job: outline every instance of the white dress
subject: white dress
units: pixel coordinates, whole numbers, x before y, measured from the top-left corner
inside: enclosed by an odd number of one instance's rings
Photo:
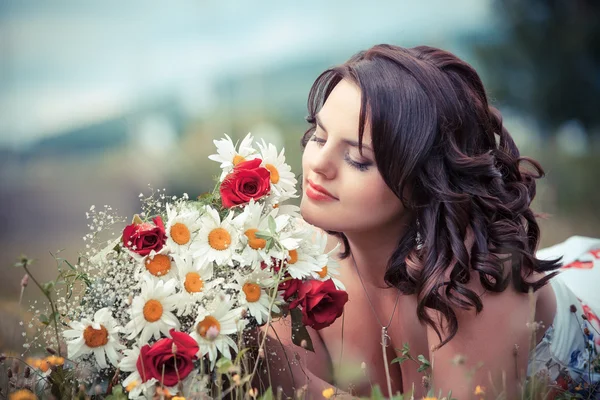
[[[581,395],[585,398],[600,399],[600,309],[600,239],[574,236],[559,244],[538,251],[537,257],[541,259],[551,259],[563,256],[562,266],[558,275],[550,281],[557,299],[557,310],[552,324],[534,350],[528,369],[528,375],[537,374],[548,374],[551,381],[556,381],[557,385],[570,392]]]

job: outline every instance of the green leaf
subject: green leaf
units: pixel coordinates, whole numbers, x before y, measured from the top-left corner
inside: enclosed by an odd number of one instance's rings
[[[217,372],[221,374],[226,374],[233,365],[233,363],[228,359],[224,357],[223,357],[218,360],[217,360],[216,364]]]
[[[391,364],[395,363],[399,363],[400,364],[407,360],[409,358],[405,356],[401,356],[396,358],[391,361]]]
[[[39,320],[42,324],[47,325],[50,323],[49,317],[44,314],[42,314],[39,316]]]
[[[410,350],[409,349],[409,345],[407,341],[406,343],[404,343],[401,351],[403,356],[408,354]]]
[[[418,355],[417,359],[422,363],[425,364],[429,366],[430,364],[428,360],[422,355]]]
[[[112,393],[106,397],[104,398],[107,400],[124,400],[128,399],[128,395],[127,394],[123,392],[123,390],[122,386],[116,386],[112,388]]]
[[[269,215],[268,219],[268,223],[269,229],[273,235],[276,234],[276,223],[272,215]]]
[[[68,261],[66,260],[63,261],[71,268],[69,269],[76,270],[76,268]]]
[[[418,368],[417,372],[422,372],[428,369],[429,367],[428,365],[424,364],[422,365]]]
[[[370,398],[373,400],[384,400],[385,398],[382,393],[380,388],[379,385],[375,385],[372,389],[371,396]]]
[[[274,397],[273,396],[272,388],[270,386],[265,393],[258,399],[263,400],[273,400]]]
[[[43,284],[42,289],[46,294],[50,294],[51,291],[54,287],[55,283],[54,281],[50,281]]]
[[[272,234],[270,232],[264,231],[258,231],[254,233],[257,238],[265,239],[268,239],[272,238]]]
[[[298,346],[302,347],[302,341],[306,342],[305,348],[310,351],[314,352],[314,349],[310,335],[306,327],[302,322],[302,311],[297,307],[290,310],[290,312],[292,323],[292,342]]]
[[[271,250],[274,244],[273,240],[274,239],[270,238],[266,240],[266,250],[267,252]]]

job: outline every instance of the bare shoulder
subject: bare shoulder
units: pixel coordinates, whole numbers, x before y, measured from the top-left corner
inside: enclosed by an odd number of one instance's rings
[[[432,327],[427,328],[428,341],[433,350],[429,356],[435,360],[434,375],[434,384],[445,392],[451,389],[458,398],[471,396],[474,386],[489,384],[490,378],[500,388],[504,383],[510,392],[516,388],[520,379],[526,375],[528,351],[531,335],[528,322],[535,309],[535,299],[524,293],[518,293],[511,284],[501,293],[485,292],[477,276],[473,276],[467,287],[479,295],[483,306],[482,311],[454,309],[458,324],[458,331],[450,341],[439,349],[434,350],[441,342]],[[440,313],[433,313],[434,320],[442,320]],[[471,381],[466,378],[473,373]]]

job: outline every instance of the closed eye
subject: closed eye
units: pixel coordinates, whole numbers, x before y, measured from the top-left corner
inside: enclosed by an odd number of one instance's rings
[[[322,147],[326,142],[327,141],[316,136],[316,133],[315,133],[310,137],[310,141],[312,141],[316,143],[319,147]]]

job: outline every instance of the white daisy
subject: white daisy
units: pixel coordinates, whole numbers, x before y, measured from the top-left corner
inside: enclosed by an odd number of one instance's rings
[[[179,280],[181,290],[175,295],[177,307],[177,315],[182,316],[189,315],[192,311],[196,309],[200,301],[214,288],[223,283],[223,278],[219,278],[213,279],[213,262],[203,263],[199,262],[199,258],[187,257],[182,257],[174,254],[174,258],[177,269]]]
[[[128,390],[128,395],[130,399],[144,399],[153,397],[157,381],[159,380],[151,378],[144,382],[137,368],[137,364],[140,354],[140,348],[134,345],[131,349],[123,350],[124,356],[118,366],[121,371],[130,372],[127,378],[122,382],[122,386]]]
[[[225,134],[226,139],[214,140],[213,142],[217,148],[217,154],[210,155],[208,159],[222,163],[221,164],[222,173],[220,177],[220,182],[233,170],[234,166],[244,161],[252,159],[256,157],[256,150],[252,147],[253,139],[251,133],[248,133],[239,146],[237,150],[230,137]]]
[[[240,231],[244,233],[240,236],[240,240],[244,247],[241,253],[241,257],[246,265],[250,265],[254,268],[257,268],[261,262],[269,262],[271,258],[275,256],[276,249],[271,249],[267,250],[267,241],[263,238],[257,237],[256,233],[260,231],[269,231],[269,217],[278,214],[274,211],[267,215],[263,215],[264,205],[252,199],[244,208],[243,212],[238,215],[235,219],[237,227],[240,226]],[[281,216],[275,220],[276,224],[276,231],[281,231],[287,222],[287,216]]]
[[[175,268],[170,247],[164,246],[159,252],[151,251],[149,255],[141,259],[140,262],[141,267],[137,270],[139,274],[141,271],[141,276],[147,275],[167,281],[173,279],[175,276]],[[142,278],[137,275],[138,280]]]
[[[327,261],[322,256],[323,254],[319,252],[319,247],[312,242],[315,231],[310,225],[305,224],[293,231],[284,233],[281,243],[287,250],[286,259],[286,270],[292,278],[299,279],[303,279],[311,276],[313,272],[319,272]]]
[[[166,245],[171,249],[173,253],[184,255],[189,252],[190,246],[195,236],[200,228],[200,215],[199,210],[187,207],[179,209],[170,204],[166,204],[167,218],[167,222],[165,230],[167,234],[167,240]]]
[[[240,248],[239,233],[240,228],[233,222],[234,212],[230,211],[227,217],[222,222],[217,211],[207,205],[206,211],[202,216],[200,222],[202,226],[193,245],[193,256],[199,258],[201,263],[205,263],[214,261],[219,265],[233,265],[233,260],[242,261],[240,257],[236,254],[236,250]]]
[[[267,144],[263,139],[258,145],[261,155],[262,165],[271,172],[271,196],[274,202],[279,203],[291,198],[297,197],[296,192],[296,187],[297,181],[289,165],[285,163],[284,149],[278,154],[275,146],[271,143]]]
[[[112,365],[117,366],[119,362],[119,356],[117,351],[126,348],[119,341],[118,334],[121,329],[111,314],[109,308],[103,308],[95,312],[92,322],[86,318],[79,321],[74,321],[69,324],[72,329],[63,331],[63,335],[67,341],[69,359],[77,359],[85,355],[93,353],[98,364],[102,368],[107,368],[106,356]]]
[[[324,261],[323,268],[319,271],[315,271],[311,273],[313,279],[324,281],[331,278],[338,290],[345,290],[345,285],[337,278],[340,274],[339,270],[340,266],[338,262],[334,258],[334,254],[338,251],[340,244],[338,243],[332,250],[327,253],[325,253],[327,242],[327,236],[324,232],[318,231],[316,239],[316,249],[319,255],[316,258],[317,262]]]
[[[269,309],[271,302],[271,297],[267,290],[273,288],[275,284],[275,279],[266,272],[259,270],[254,272],[240,281],[239,294],[239,303],[247,308],[249,312],[256,320],[259,325],[267,322],[270,315]],[[271,308],[271,312],[276,313],[280,312],[278,305],[283,303],[283,297],[278,293]]]
[[[141,333],[139,340],[139,344],[146,344],[151,337],[153,337],[158,340],[161,333],[167,337],[171,328],[179,329],[180,325],[178,320],[172,312],[176,307],[175,288],[178,282],[173,279],[166,281],[153,279],[146,275],[144,275],[140,294],[134,298],[130,309],[131,319],[125,327],[125,331],[130,334],[127,339],[132,340]]]
[[[238,350],[236,343],[229,335],[234,334],[245,327],[246,321],[242,319],[243,307],[231,308],[235,300],[230,300],[221,295],[216,298],[207,308],[199,307],[197,316],[193,326],[193,330],[190,334],[198,343],[200,348],[198,356],[200,358],[207,354],[213,368],[219,351],[226,358],[231,359],[231,355],[230,348],[237,352]]]

